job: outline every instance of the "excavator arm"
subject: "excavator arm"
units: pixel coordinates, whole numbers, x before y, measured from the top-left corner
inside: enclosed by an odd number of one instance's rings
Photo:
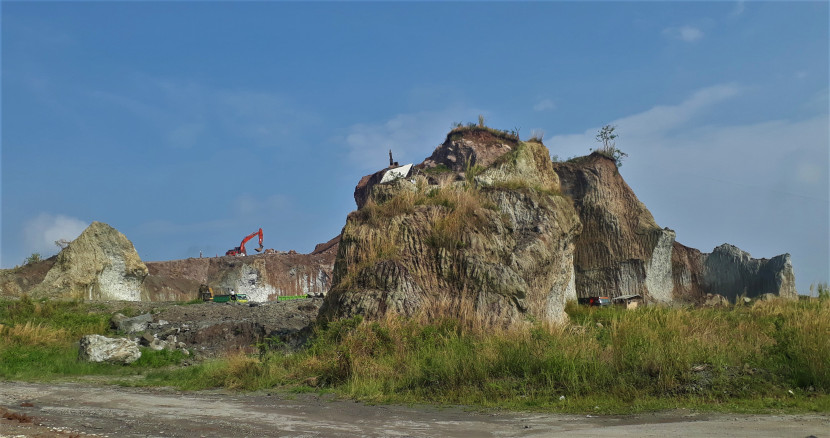
[[[258,252],[263,251],[263,233],[261,228],[256,232],[252,233],[243,239],[240,245],[240,251],[242,255],[247,255],[245,246],[247,242],[251,240],[253,237],[257,236],[259,237],[258,241],[259,247],[254,249]]]
[[[263,233],[261,227],[259,230],[245,237],[242,241],[239,247],[237,247],[226,252],[226,255],[240,255],[244,256],[247,255],[246,249],[245,247],[246,243],[256,236],[258,236],[258,241],[259,247],[254,249],[258,252],[263,251]]]

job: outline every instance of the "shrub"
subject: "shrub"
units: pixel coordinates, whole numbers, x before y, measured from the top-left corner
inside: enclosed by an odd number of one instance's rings
[[[614,133],[616,126],[608,125],[604,125],[600,130],[596,136],[596,140],[602,144],[602,147],[598,148],[596,151],[614,160],[618,168],[622,166],[622,160],[629,155],[616,148],[615,139],[619,136]]]
[[[34,252],[25,258],[23,264],[26,265],[42,261],[42,257],[40,253],[36,252]]]

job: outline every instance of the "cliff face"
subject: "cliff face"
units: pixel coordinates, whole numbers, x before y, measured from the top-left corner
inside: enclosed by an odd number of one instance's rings
[[[739,296],[754,297],[769,293],[789,298],[797,297],[794,285],[794,277],[789,255],[785,254],[769,259],[752,259],[749,254],[731,245],[724,244],[708,254],[676,242],[674,230],[659,227],[646,207],[640,202],[621,176],[613,160],[598,153],[564,163],[555,163],[554,168],[560,179],[563,193],[572,199],[584,228],[576,241],[575,265],[577,294],[582,297],[639,294],[652,302],[673,302],[702,303],[707,294],[719,294],[733,301]]]
[[[709,254],[703,254],[702,263],[701,288],[708,293],[721,295],[733,302],[738,296],[755,297],[769,293],[787,298],[796,299],[797,295],[792,265],[789,254],[784,254],[768,259],[754,259],[746,252],[732,245],[724,244],[717,247]]]
[[[575,267],[576,271],[576,288],[580,296],[617,296],[629,294],[640,294],[653,301],[668,302],[673,299],[672,262],[672,246],[676,235],[673,231],[659,227],[646,207],[640,202],[621,176],[613,160],[599,153],[595,153],[568,163],[556,163],[554,167],[561,181],[563,194],[571,198],[583,224],[583,231],[576,241]]]
[[[575,297],[573,267],[574,239],[582,227],[569,200],[559,194],[559,182],[550,162],[548,150],[540,143],[523,143],[512,137],[484,129],[453,130],[429,159],[417,166],[419,174],[415,177],[367,187],[370,194],[359,210],[349,214],[343,231],[334,270],[333,285],[324,302],[320,316],[328,318],[359,314],[373,319],[388,314],[461,317],[489,326],[509,326],[522,324],[531,319],[560,323],[565,317],[563,310],[566,298]]]
[[[34,298],[78,298],[92,300],[115,300],[138,301],[141,295],[140,287],[148,272],[147,268],[140,259],[131,242],[122,234],[110,226],[100,222],[93,222],[78,238],[73,241],[57,255],[54,264],[40,283],[28,292]]]
[[[227,293],[231,290],[248,295],[250,301],[263,302],[277,300],[279,296],[306,295],[321,295],[327,292],[331,284],[331,277],[338,241],[334,239],[326,244],[317,245],[319,250],[308,254],[285,253],[252,255],[243,257],[229,256],[210,258],[194,258],[182,260],[148,262],[149,275],[142,286],[142,299],[149,301],[175,301],[196,299],[200,284],[210,285],[216,294]]]

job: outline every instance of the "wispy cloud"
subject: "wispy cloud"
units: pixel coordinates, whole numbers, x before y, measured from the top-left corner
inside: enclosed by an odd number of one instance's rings
[[[148,125],[171,147],[186,148],[208,143],[245,144],[260,147],[275,147],[286,143],[286,138],[301,132],[303,128],[315,123],[317,119],[312,113],[299,108],[281,95],[269,91],[240,89],[234,90],[212,88],[198,83],[178,81],[137,74],[127,84],[131,89],[129,93],[104,90],[91,90],[90,95],[103,105],[109,106],[115,111],[126,111]]]
[[[735,85],[719,85],[699,90],[678,105],[660,105],[639,113],[619,118],[609,123],[617,126],[618,146],[631,155],[628,169],[636,168],[643,172],[672,174],[673,178],[681,174],[727,179],[736,183],[765,187],[769,191],[784,191],[824,202],[828,199],[828,170],[826,165],[828,154],[828,121],[826,113],[799,121],[773,120],[733,125],[699,125],[695,120],[721,103],[740,95],[740,88]],[[546,142],[554,153],[560,156],[583,155],[592,147],[596,147],[595,136],[598,126],[577,134],[551,136]],[[635,172],[630,179],[635,181],[648,178]]]
[[[738,124],[698,123],[702,116],[742,96],[741,88],[735,85],[720,85],[699,90],[678,104],[656,106],[645,111],[608,122],[617,126],[617,146],[630,155],[621,170],[629,184],[654,215],[659,225],[676,229],[679,241],[706,251],[726,241],[737,245],[759,257],[767,257],[785,252],[792,253],[797,278],[802,282],[826,281],[828,260],[827,232],[829,196],[828,153],[830,130],[826,108],[816,109],[812,116],[797,120],[777,119]],[[600,127],[596,126],[581,133],[552,136],[545,140],[553,154],[563,157],[582,155],[597,144],[593,138]]]
[[[692,43],[702,39],[704,35],[703,31],[696,27],[688,25],[678,27],[670,27],[663,30],[664,35],[687,42]]]
[[[740,0],[736,2],[735,1],[735,5],[731,13],[732,16],[738,16],[742,14],[745,10],[746,6],[745,1],[741,0]]]
[[[556,106],[552,100],[546,98],[541,100],[533,106],[534,111],[540,111],[551,110],[556,108]]]
[[[59,251],[54,241],[61,239],[70,241],[76,239],[90,224],[82,220],[64,215],[54,215],[46,213],[42,213],[27,222],[24,227],[23,238],[24,236],[24,249],[27,255],[36,251],[46,258]]]
[[[383,122],[363,123],[354,125],[349,128],[344,140],[348,149],[348,157],[351,164],[364,171],[376,170],[388,166],[388,150],[391,149],[396,160],[401,163],[418,162],[427,157],[423,155],[424,145],[432,145],[439,146],[454,120],[459,122],[472,117],[481,112],[473,109],[454,108],[441,110],[399,114]]]
[[[679,104],[673,105],[657,105],[645,111],[617,119],[610,123],[618,127],[617,132],[624,136],[631,141],[659,139],[667,135],[670,131],[683,126],[699,115],[707,108],[738,95],[740,88],[734,84],[723,84],[701,89],[695,92],[688,98]],[[561,157],[567,154],[576,155],[587,153],[587,148],[595,146],[595,135],[600,127],[596,126],[588,129],[579,134],[572,134],[558,135],[551,137],[546,141]]]

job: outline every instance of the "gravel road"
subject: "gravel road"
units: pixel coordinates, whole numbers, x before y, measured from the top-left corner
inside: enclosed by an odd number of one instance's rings
[[[144,389],[76,384],[41,384],[0,381],[0,437],[186,437],[558,437],[562,436],[645,437],[683,436],[694,437],[830,437],[830,414],[784,415],[752,415],[698,414],[686,411],[676,411],[624,416],[596,416],[503,412],[469,412],[462,409],[410,406],[373,406],[312,395],[259,394],[233,394],[217,392],[182,392],[166,389]]]

